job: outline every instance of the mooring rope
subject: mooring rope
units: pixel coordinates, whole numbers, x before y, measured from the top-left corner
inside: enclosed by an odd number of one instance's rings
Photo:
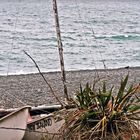
[[[8,54],[8,62],[7,73],[7,77],[9,75],[10,63],[10,55],[11,55],[14,48],[14,44],[16,32],[17,25],[18,21],[18,18],[19,14],[18,16],[19,12],[19,6],[16,10],[15,20],[14,29],[11,33],[12,33],[12,39],[10,51]]]
[[[75,3],[76,9],[78,13],[80,19],[83,20],[81,14],[80,8],[79,8],[77,0],[75,0]],[[85,39],[87,43],[87,46],[90,47],[89,44],[89,42],[86,36],[86,33],[85,28],[82,22],[81,21],[82,31],[83,29]],[[93,57],[93,62],[95,69],[95,78],[98,77],[99,79],[99,75],[96,64],[95,60]],[[91,29],[93,36],[93,38],[95,42],[96,43],[95,39],[96,40],[93,28],[91,28]],[[91,23],[90,22],[90,27],[91,27]]]
[[[10,64],[11,60],[10,59],[10,55],[12,54],[14,47],[15,36],[17,31],[16,32],[18,21],[19,11],[19,7],[17,7],[16,10],[15,21],[14,28],[12,32],[12,39],[11,46],[10,50],[8,54],[8,62],[7,73],[7,77],[9,74]],[[7,92],[5,93],[8,94],[8,95],[13,97],[15,99],[20,103],[23,105],[28,105],[26,104],[21,100],[17,97],[16,96],[16,95],[11,94]],[[9,98],[8,100],[10,100]]]
[[[94,40],[93,40],[95,43],[96,45],[98,43],[96,38],[95,33],[92,26],[91,22],[88,22],[90,26],[90,31],[91,29],[92,36]],[[78,4],[77,0],[75,0],[76,5],[78,13],[80,19],[82,20],[81,12],[79,7]],[[103,63],[104,68],[106,69],[107,67],[103,58],[101,54],[101,52],[99,53],[101,58],[101,59]],[[84,36],[86,36],[86,33],[85,28],[82,22],[81,26],[82,24],[82,29],[84,32]],[[97,70],[95,59],[93,59],[94,64],[95,66],[95,70]],[[87,36],[85,40],[88,42],[86,43],[89,44],[89,43],[87,38]],[[85,12],[87,9],[84,9]],[[90,14],[86,15],[86,16],[90,16],[88,15]],[[97,48],[98,50],[100,49],[98,48]],[[88,46],[90,45],[86,45]],[[91,18],[90,17],[90,19],[91,19]],[[84,20],[85,20],[85,19],[84,18]]]

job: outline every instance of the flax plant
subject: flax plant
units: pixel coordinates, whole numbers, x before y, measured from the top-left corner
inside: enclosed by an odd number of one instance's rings
[[[80,91],[77,92],[76,97],[75,103],[77,106],[77,108],[70,112],[66,117],[66,123],[63,129],[64,137],[65,139],[72,140],[76,139],[83,140],[91,140],[89,139],[95,140],[93,139],[112,140],[110,139],[117,140],[125,140],[126,135],[129,136],[128,139],[133,140],[138,140],[139,130],[138,126],[136,122],[140,120],[140,99],[138,95],[140,91],[140,85],[134,86],[132,85],[128,87],[127,85],[128,79],[128,75],[121,81],[119,90],[118,91],[116,95],[114,92],[113,87],[108,90],[105,82],[104,82],[102,87],[97,91],[93,90],[89,84],[87,83],[85,88],[83,89],[81,85],[80,87]]]

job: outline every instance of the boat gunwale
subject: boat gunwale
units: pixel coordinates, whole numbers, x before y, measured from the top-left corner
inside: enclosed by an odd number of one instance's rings
[[[0,122],[4,120],[5,119],[7,119],[12,116],[18,113],[19,112],[20,112],[25,109],[28,108],[30,111],[31,107],[32,106],[25,106],[21,108],[19,108],[15,111],[12,112],[5,116],[1,118],[0,117]]]

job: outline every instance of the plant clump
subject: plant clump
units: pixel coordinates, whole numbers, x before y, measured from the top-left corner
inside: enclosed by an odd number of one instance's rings
[[[81,85],[80,87],[80,91],[78,91],[76,95],[76,99],[74,101],[77,107],[69,112],[66,116],[65,119],[66,121],[64,126],[63,127],[62,131],[65,139],[70,140],[125,140],[138,140],[140,139],[139,134],[139,127],[137,123],[138,122],[140,121],[140,99],[138,95],[140,91],[140,85],[134,86],[132,85],[128,87],[127,85],[128,79],[128,74],[121,82],[120,87],[116,95],[113,91],[114,87],[108,90],[105,82],[104,82],[102,87],[97,90],[93,90],[96,88],[91,88],[91,86],[87,83],[85,88],[83,89]],[[127,91],[126,89],[127,86]]]

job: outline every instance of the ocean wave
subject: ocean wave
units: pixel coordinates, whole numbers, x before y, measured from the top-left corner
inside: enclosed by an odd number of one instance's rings
[[[140,35],[129,35],[125,34],[127,35],[95,35],[95,38],[98,39],[108,39],[109,38],[119,40],[140,40]]]
[[[67,1],[69,0],[62,0],[59,5],[60,17],[60,24],[62,36],[62,42],[64,45],[64,56],[66,68],[67,70],[76,69],[81,69],[92,68],[95,66],[92,62],[96,63],[96,68],[103,68],[103,63],[99,59],[104,59],[108,68],[127,65],[132,66],[140,65],[139,59],[140,53],[140,27],[139,4],[138,0],[133,1],[133,5],[131,1],[119,1],[117,6],[113,0],[108,0],[107,2],[95,0],[91,2],[91,0],[83,1],[85,0],[79,1],[78,8],[74,3],[75,0]],[[33,63],[30,67],[30,61],[27,56],[23,54],[22,50],[28,51],[31,55],[37,62],[42,70],[47,71],[52,71],[52,69],[57,69],[59,64],[58,54],[57,41],[55,30],[55,23],[53,14],[52,9],[51,1],[49,0],[49,4],[46,4],[46,0],[23,0],[19,5],[19,0],[12,0],[15,2],[10,2],[10,0],[1,1],[0,14],[1,19],[0,24],[0,73],[6,73],[8,65],[10,65],[9,72],[15,74],[22,74],[30,72],[37,71]],[[97,40],[94,39],[94,34]]]

